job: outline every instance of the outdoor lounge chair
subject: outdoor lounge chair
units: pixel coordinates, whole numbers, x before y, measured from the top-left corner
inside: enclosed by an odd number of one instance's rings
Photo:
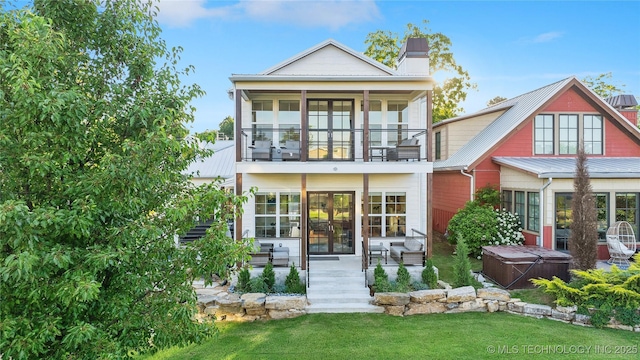
[[[636,241],[634,232],[632,227],[627,221],[618,221],[608,229],[606,237],[607,245],[610,257],[607,263],[612,264],[623,265],[627,266],[630,264],[629,259],[636,253]]]
[[[423,246],[422,241],[417,239],[421,239],[423,238],[406,237],[403,242],[390,242],[390,256],[399,263],[401,262],[406,265],[416,265],[425,266],[425,252]]]
[[[282,148],[282,159],[285,161],[289,160],[293,160],[295,161],[300,160],[300,148],[299,141],[293,140],[287,140],[284,146],[280,147]]]
[[[250,261],[249,259],[249,263],[253,266],[265,266],[269,261],[270,263],[272,259],[273,249],[273,244],[269,243],[260,243],[257,239],[254,243],[254,251],[248,255],[252,256]]]
[[[262,160],[271,161],[272,159],[272,150],[271,152],[272,146],[270,140],[256,140],[253,145],[249,146],[252,150],[252,161],[258,160]]]
[[[390,161],[408,160],[412,159],[420,161],[420,146],[417,138],[410,138],[403,140],[393,148],[389,148],[387,151],[387,159]]]

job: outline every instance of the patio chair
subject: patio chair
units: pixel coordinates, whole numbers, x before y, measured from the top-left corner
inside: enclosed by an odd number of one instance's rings
[[[265,266],[267,263],[272,261],[273,252],[273,248],[274,248],[272,243],[260,243],[257,239],[254,243],[254,250],[249,255],[251,256],[251,260],[249,260],[249,264],[253,266]]]
[[[285,142],[285,146],[282,146],[282,157],[283,161],[292,160],[296,161],[301,159],[300,158],[300,146],[299,141],[293,140],[288,140]]]
[[[420,146],[417,138],[411,138],[403,140],[393,148],[389,148],[387,151],[387,158],[389,161],[410,160],[420,160]]]
[[[261,160],[272,161],[272,150],[271,152],[272,146],[270,140],[256,140],[253,145],[248,147],[252,149],[252,161]]]
[[[607,230],[606,240],[610,258],[607,263],[612,264],[628,266],[630,264],[629,259],[636,253],[636,238],[632,227],[627,221],[618,221]]]

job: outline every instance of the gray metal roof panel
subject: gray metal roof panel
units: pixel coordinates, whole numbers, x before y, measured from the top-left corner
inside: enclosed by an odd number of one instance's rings
[[[476,161],[508,134],[515,129],[518,125],[532,114],[558,91],[576,78],[570,77],[565,79],[530,92],[505,101],[493,106],[479,111],[468,117],[473,117],[479,114],[487,113],[490,109],[495,108],[495,110],[509,108],[505,112],[486,127],[448,159],[434,162],[434,170],[440,170],[461,169],[465,168]]]
[[[576,163],[576,158],[570,157],[493,157],[492,160],[497,164],[533,174],[537,175],[538,178],[574,178]],[[588,157],[586,163],[587,168],[591,178],[635,178],[640,179],[640,157]]]
[[[226,141],[218,141],[214,144],[204,144],[206,148],[214,150],[214,153],[209,157],[194,161],[185,171],[186,174],[193,174],[195,179],[202,178],[213,178],[220,177],[224,179],[234,178],[235,174],[235,147],[233,139]]]

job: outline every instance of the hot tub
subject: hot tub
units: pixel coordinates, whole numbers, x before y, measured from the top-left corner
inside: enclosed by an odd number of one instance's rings
[[[536,246],[485,246],[483,249],[483,274],[506,289],[512,289],[531,288],[535,286],[528,280],[532,278],[542,278],[551,279],[555,276],[565,281],[570,281],[569,269],[572,257],[569,254]]]

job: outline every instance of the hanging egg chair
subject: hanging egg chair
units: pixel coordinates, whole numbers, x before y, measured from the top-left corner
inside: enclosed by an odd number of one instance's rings
[[[636,248],[636,237],[633,228],[630,223],[623,221],[618,221],[611,226],[607,231],[606,237],[608,250],[610,255],[609,264],[629,266],[629,259],[635,254]]]

